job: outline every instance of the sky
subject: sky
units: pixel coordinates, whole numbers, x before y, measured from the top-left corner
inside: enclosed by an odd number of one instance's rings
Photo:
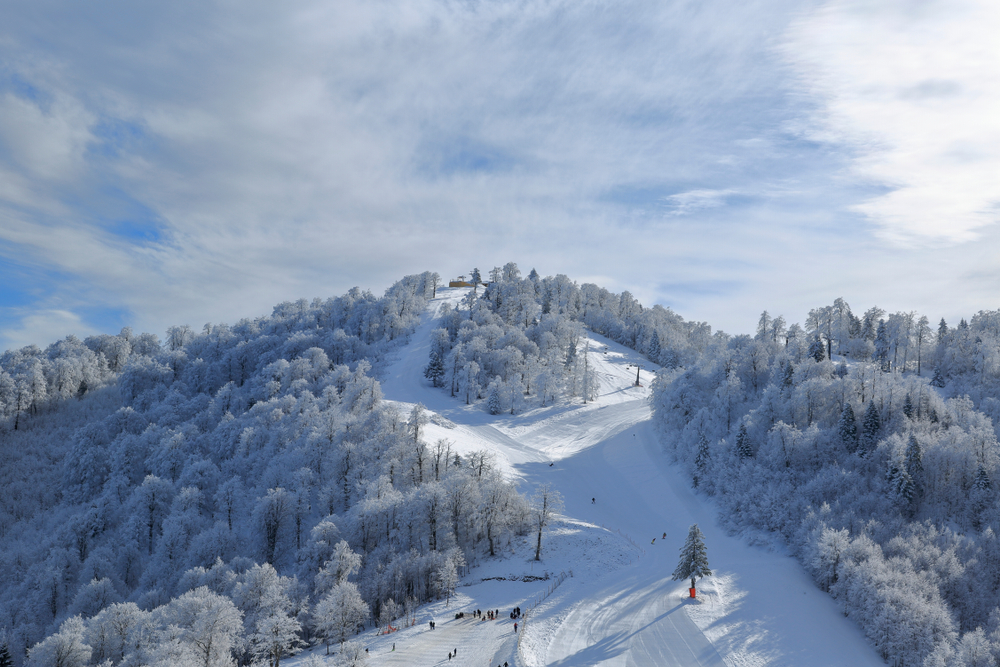
[[[234,322],[266,314],[281,301],[338,296],[355,285],[379,294],[403,275],[431,270],[445,279],[506,264],[603,286],[732,333],[752,332],[763,309],[801,323],[809,310],[842,297],[859,313],[874,305],[950,321],[1000,306],[1000,134],[1000,3],[990,0],[596,2],[589,0],[313,0],[138,3],[125,0],[5,2],[0,30],[0,350],[118,331],[125,326],[163,336],[168,326]]]

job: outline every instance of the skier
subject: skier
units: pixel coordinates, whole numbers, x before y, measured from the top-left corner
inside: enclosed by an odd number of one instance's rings
[[[662,539],[665,540],[666,538],[666,533],[664,532],[662,536]]]
[[[596,504],[596,499],[594,498],[592,498],[592,504]]]
[[[651,545],[655,543],[655,538],[656,540],[655,536],[651,541]]]
[[[395,643],[393,643],[392,647],[392,651],[395,651]]]
[[[514,632],[517,633],[517,629],[518,625],[515,621],[514,626]]]

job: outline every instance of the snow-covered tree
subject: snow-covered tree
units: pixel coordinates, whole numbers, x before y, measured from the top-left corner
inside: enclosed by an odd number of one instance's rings
[[[353,583],[345,581],[334,585],[315,607],[312,616],[314,628],[318,635],[323,638],[327,645],[327,650],[329,654],[329,644],[335,641],[342,644],[357,631],[358,627],[366,621],[370,615],[370,608],[364,601]]]
[[[229,667],[233,664],[232,649],[243,629],[242,615],[230,599],[215,593],[203,586],[189,592],[171,601],[164,611],[164,622],[179,629],[179,640],[190,647],[199,667]]]
[[[712,575],[707,556],[707,551],[704,541],[704,537],[698,526],[695,524],[690,527],[685,543],[680,550],[681,554],[677,566],[672,575],[672,580],[679,580],[690,579],[690,588],[694,590],[697,579]]]
[[[533,497],[531,510],[532,522],[537,533],[535,560],[540,560],[543,529],[550,524],[553,517],[563,510],[563,500],[561,494],[557,491],[553,490],[549,484],[541,484]]]
[[[92,647],[85,643],[84,635],[87,627],[79,616],[73,616],[63,622],[59,628],[58,632],[48,637],[30,649],[27,663],[28,667],[85,667],[90,661],[92,654]]]

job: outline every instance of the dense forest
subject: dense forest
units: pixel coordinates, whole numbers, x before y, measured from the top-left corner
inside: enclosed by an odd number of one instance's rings
[[[0,629],[15,664],[109,665],[216,665],[276,662],[306,642],[343,642],[365,623],[390,623],[429,599],[450,595],[465,569],[529,530],[530,504],[500,473],[487,451],[459,457],[446,441],[425,442],[421,433],[428,416],[419,405],[405,414],[382,401],[377,374],[417,325],[439,281],[436,273],[405,277],[379,298],[357,289],[339,298],[279,304],[271,315],[231,326],[173,327],[162,342],[152,334],[68,338],[43,350],[29,347],[0,356],[0,442],[7,465],[0,472],[6,499],[0,510]],[[592,331],[641,352],[658,371],[651,402],[666,454],[688,468],[696,489],[716,499],[723,523],[748,539],[791,551],[862,629],[892,666],[991,666],[1000,658],[1000,511],[995,486],[1000,483],[1000,312],[981,312],[954,327],[911,312],[887,313],[875,306],[856,316],[844,300],[810,311],[801,326],[763,312],[755,336],[726,334],[657,306],[645,309],[631,295],[532,272],[526,277],[513,262],[492,270],[454,309],[443,305],[425,371],[427,383],[493,414],[514,413],[564,400],[590,401],[595,385],[582,343]]]
[[[654,389],[654,413],[668,451],[688,468],[697,488],[717,498],[723,522],[752,539],[780,541],[796,553],[821,588],[829,590],[889,664],[898,666],[993,665],[1000,654],[1000,506],[994,486],[1000,482],[997,431],[1000,403],[1000,312],[982,312],[952,328],[942,319],[934,330],[926,317],[907,312],[888,314],[876,307],[857,317],[841,298],[832,305],[811,310],[804,327],[763,313],[755,337],[717,334],[697,362],[659,374]]]
[[[707,325],[687,322],[662,305],[644,309],[630,293],[615,294],[592,284],[577,285],[564,275],[542,278],[534,270],[524,279],[515,263],[492,269],[489,281],[479,293],[479,281],[458,310],[446,309],[442,316],[444,327],[434,332],[426,375],[433,383],[468,403],[482,400],[490,414],[516,413],[532,406],[544,406],[561,397],[577,397],[589,402],[597,384],[582,345],[588,330],[648,354],[655,362],[672,368],[695,362],[711,343],[711,330]]]
[[[229,325],[207,325],[200,334],[185,326],[171,328],[163,344],[150,334],[67,338],[43,351],[31,346],[0,357],[4,502],[0,518],[0,619],[4,642],[15,664],[60,665],[182,665],[274,664],[306,641],[341,642],[367,622],[387,623],[412,613],[418,603],[451,593],[467,563],[494,551],[527,525],[529,503],[501,475],[487,451],[459,457],[445,440],[427,444],[421,435],[428,416],[419,405],[406,415],[383,402],[374,371],[417,325],[438,282],[436,273],[405,277],[379,298],[356,289],[339,298],[279,304],[270,316]]]

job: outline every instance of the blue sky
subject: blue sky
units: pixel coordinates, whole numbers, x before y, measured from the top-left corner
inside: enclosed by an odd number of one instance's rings
[[[750,332],[764,308],[793,322],[842,295],[859,312],[873,305],[955,320],[999,306],[1000,50],[995,39],[1000,7],[988,1],[785,2],[596,2],[585,0],[256,2],[86,3],[43,0],[7,4],[0,30],[0,349],[118,330],[125,325],[162,336],[170,325],[229,322],[266,313],[281,300],[335,296],[356,285],[379,292],[404,274],[434,269],[445,278],[514,261],[520,266],[624,291],[731,332]]]

